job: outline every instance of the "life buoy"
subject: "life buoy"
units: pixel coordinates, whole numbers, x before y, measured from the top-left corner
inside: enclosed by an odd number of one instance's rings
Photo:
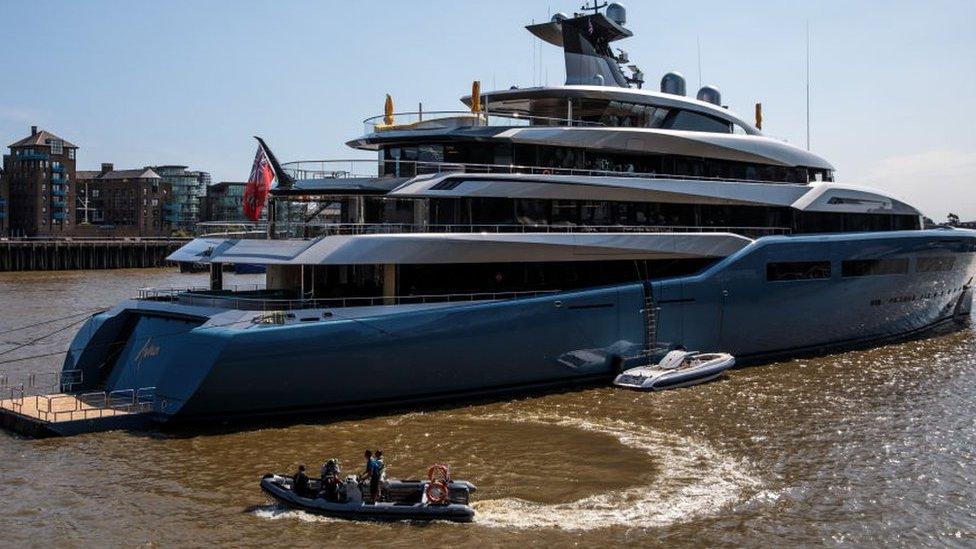
[[[541,172],[543,176],[544,175],[550,175],[552,174],[551,170],[546,169]]]
[[[435,482],[437,481],[445,483],[450,481],[450,474],[448,466],[441,464],[435,464],[428,469],[427,474],[428,480]]]
[[[437,504],[444,504],[449,502],[449,490],[447,484],[439,480],[429,482],[425,492],[428,503]]]

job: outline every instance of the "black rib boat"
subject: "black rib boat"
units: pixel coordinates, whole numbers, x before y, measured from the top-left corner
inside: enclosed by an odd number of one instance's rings
[[[361,488],[353,477],[347,478],[340,491],[339,501],[331,501],[320,495],[305,497],[296,494],[292,488],[292,477],[268,474],[261,479],[261,489],[269,496],[282,505],[315,514],[345,519],[386,521],[409,520],[446,520],[458,522],[472,522],[475,512],[469,505],[469,494],[477,489],[468,481],[454,480],[440,485],[448,489],[440,500],[431,501],[431,482],[415,480],[392,480],[384,484],[385,501],[369,503],[363,501]],[[310,492],[317,495],[320,484],[316,478],[310,481]]]

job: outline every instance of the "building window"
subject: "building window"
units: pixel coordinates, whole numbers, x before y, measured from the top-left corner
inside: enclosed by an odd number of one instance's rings
[[[882,259],[880,260],[850,260],[842,262],[842,277],[876,276],[883,275],[906,274],[908,270],[909,259]]]
[[[787,281],[800,280],[829,279],[831,276],[831,265],[829,261],[812,261],[808,262],[783,262],[767,263],[766,274],[767,281]]]
[[[45,142],[50,145],[51,149],[51,155],[59,155],[63,154],[63,142],[59,139],[49,139]]]

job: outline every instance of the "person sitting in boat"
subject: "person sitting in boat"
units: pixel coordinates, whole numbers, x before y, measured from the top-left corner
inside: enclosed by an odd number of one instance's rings
[[[341,483],[340,478],[341,469],[336,458],[331,458],[322,466],[321,475],[321,481],[320,494],[328,501],[334,502],[338,501],[339,493],[339,487]]]
[[[304,464],[300,464],[298,468],[298,472],[294,475],[293,480],[292,489],[297,496],[304,497],[308,497],[309,493],[309,479],[305,471],[306,469]]]

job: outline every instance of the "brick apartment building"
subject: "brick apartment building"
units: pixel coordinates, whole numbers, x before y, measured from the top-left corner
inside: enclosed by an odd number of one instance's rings
[[[8,221],[7,210],[9,199],[7,188],[7,183],[5,180],[2,164],[0,164],[0,236],[4,236],[9,234],[7,225]]]
[[[0,226],[3,230],[3,235],[18,236],[68,236],[72,234],[75,215],[75,167],[77,146],[51,133],[32,126],[30,135],[10,145],[10,153],[3,156],[3,179],[0,185],[0,199],[4,214]]]
[[[87,236],[109,235],[114,236],[169,236],[173,229],[172,200],[172,185],[164,182],[161,176],[150,168],[115,170],[112,163],[103,163],[100,171],[77,171],[77,184],[79,196],[78,217],[76,234]]]

